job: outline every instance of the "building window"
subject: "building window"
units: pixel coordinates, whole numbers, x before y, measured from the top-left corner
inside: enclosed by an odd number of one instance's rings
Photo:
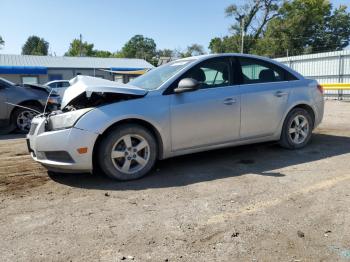
[[[134,76],[128,76],[128,82],[129,82],[137,78],[139,76],[135,75],[132,75]]]
[[[114,75],[114,81],[118,83],[124,83],[123,75]]]
[[[48,81],[63,80],[63,76],[60,74],[49,74],[48,79],[50,80]]]
[[[38,77],[36,76],[22,76],[22,83],[25,84],[38,84]]]

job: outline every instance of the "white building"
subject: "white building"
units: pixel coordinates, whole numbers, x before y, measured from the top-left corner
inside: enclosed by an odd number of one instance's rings
[[[7,79],[15,83],[33,83],[42,84],[54,80],[68,80],[73,78],[77,75],[86,75],[98,77],[119,82],[126,83],[141,74],[145,71],[153,68],[153,65],[142,59],[114,58],[77,57],[36,56],[24,55],[12,55],[0,54],[0,77]]]

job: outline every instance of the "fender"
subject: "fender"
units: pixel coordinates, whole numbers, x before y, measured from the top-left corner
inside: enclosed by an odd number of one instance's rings
[[[101,135],[110,127],[120,122],[132,119],[133,120],[138,121],[137,120],[145,122],[154,128],[162,141],[163,147],[161,151],[163,153],[159,158],[163,158],[164,155],[168,155],[171,149],[170,126],[169,99],[164,99],[164,96],[150,96],[149,98],[145,98],[125,101],[110,104],[95,108],[84,115],[79,119],[75,126],[77,128]],[[157,110],[154,110],[153,106],[157,106]]]
[[[286,110],[280,123],[274,136],[277,139],[275,140],[279,140],[280,138],[283,126],[284,123],[289,112],[294,108],[300,105],[305,105],[311,108],[312,109],[315,116],[315,120],[317,117],[317,111],[313,105],[309,101],[305,100],[300,100],[302,101],[293,102],[295,103],[290,104]]]

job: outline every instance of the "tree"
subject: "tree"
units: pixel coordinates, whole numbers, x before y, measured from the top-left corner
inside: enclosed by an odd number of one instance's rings
[[[261,40],[257,46],[257,50],[262,54],[275,57],[286,55],[286,49],[290,55],[296,55],[308,53],[332,51],[337,50],[341,50],[349,44],[350,34],[350,15],[345,6],[340,6],[339,8],[333,9],[329,1],[325,0],[316,1],[310,0],[295,0],[293,1],[284,3],[280,10],[280,16],[268,24],[267,30],[264,39]]]
[[[94,56],[94,52],[95,53],[93,49],[94,48],[94,44],[91,44],[85,41],[86,42],[82,42],[78,39],[74,39],[70,44],[69,50],[65,53],[65,56],[85,56],[89,57]]]
[[[135,35],[125,44],[120,52],[117,52],[116,56],[118,57],[133,58],[139,58],[144,59],[150,62],[154,62],[154,58],[156,55],[156,44],[154,40],[150,38],[145,37],[142,35]]]
[[[239,35],[235,35],[231,36],[226,36],[222,38],[213,38],[210,43],[209,45],[209,49],[210,49],[212,53],[238,53],[240,50],[241,43],[241,39]]]
[[[210,43],[209,48],[213,53],[236,52],[240,52],[241,48],[242,34],[244,34],[244,52],[250,52],[255,46],[261,37],[263,37],[267,24],[272,20],[279,15],[278,11],[282,1],[280,0],[249,0],[244,4],[239,6],[233,5],[228,6],[225,10],[225,16],[234,18],[234,24],[230,28],[232,35],[221,38],[214,38]]]
[[[174,48],[176,49],[172,50],[172,56],[173,58],[178,59],[182,58],[183,54],[182,50],[179,48]]]
[[[77,39],[72,39],[74,40],[70,43],[70,47],[69,49],[65,54],[65,56],[78,56],[95,57],[99,57],[106,58],[113,57],[114,54],[112,52],[104,50],[98,50],[94,49],[94,44],[86,42],[81,42],[81,40]]]
[[[100,50],[93,50],[93,56],[96,57],[108,58],[113,56],[113,55],[110,51]]]
[[[170,49],[161,49],[157,51],[157,56],[160,57],[173,57],[174,53],[174,51]]]
[[[226,8],[225,12],[226,16],[230,17],[234,17],[235,23],[230,27],[234,34],[241,34],[243,28],[245,35],[250,34],[254,39],[258,39],[262,34],[268,22],[270,21],[278,15],[279,6],[282,0],[251,0],[245,4],[241,6],[231,5]]]
[[[209,47],[212,52],[239,52],[242,38],[241,33],[244,32],[244,52],[268,56],[272,57],[290,55],[296,55],[314,52],[318,52],[340,50],[349,45],[350,35],[350,14],[345,6],[334,9],[328,0],[291,0],[287,1],[273,0],[250,0],[249,4],[239,6],[231,5],[225,11],[227,16],[234,17],[235,22],[231,27],[231,31],[233,35],[220,38],[213,38],[210,43]]]
[[[185,57],[196,56],[205,54],[205,52],[203,46],[202,46],[198,44],[193,44],[189,46],[188,46],[185,52],[181,54],[181,57]]]
[[[3,45],[4,47],[5,42],[1,36],[0,37],[0,49],[1,49]]]
[[[341,6],[335,9],[333,13],[328,16],[326,16],[323,24],[318,24],[316,27],[316,31],[314,40],[310,44],[315,48],[319,47],[326,51],[335,50],[342,50],[349,45],[350,35],[350,14],[347,10],[347,6]]]
[[[37,36],[30,36],[25,43],[22,48],[22,55],[48,55],[49,43],[42,38],[41,38]]]

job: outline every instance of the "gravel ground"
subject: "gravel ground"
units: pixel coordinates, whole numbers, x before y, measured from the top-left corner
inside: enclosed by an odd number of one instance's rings
[[[98,175],[82,174],[48,174],[42,167],[31,160],[27,153],[24,139],[14,135],[0,137],[0,261],[220,261],[350,261],[350,103],[329,101],[326,104],[326,114],[323,124],[316,130],[310,146],[298,151],[288,151],[270,143],[225,149],[180,157],[159,162],[153,172],[145,178],[131,182],[115,182]]]

